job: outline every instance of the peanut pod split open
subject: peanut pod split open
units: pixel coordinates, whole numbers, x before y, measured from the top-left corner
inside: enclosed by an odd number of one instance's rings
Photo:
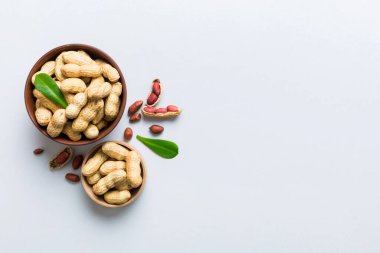
[[[178,107],[173,105],[170,105],[165,108],[156,108],[152,106],[148,106],[143,108],[142,110],[142,114],[146,117],[155,118],[171,118],[179,116],[182,111],[183,110]]]
[[[161,83],[159,79],[154,79],[152,83],[152,88],[151,92],[146,101],[146,104],[149,106],[154,106],[159,102],[162,92],[162,87]]]

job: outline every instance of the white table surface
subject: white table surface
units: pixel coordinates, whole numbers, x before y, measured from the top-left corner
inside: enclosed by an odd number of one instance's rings
[[[0,11],[1,115],[0,252],[282,252],[296,253],[307,252],[380,252],[380,82],[379,72],[380,54],[380,1],[327,0],[309,1],[294,0],[284,1],[173,1],[24,1],[14,0],[2,4]],[[164,122],[165,130],[161,138],[177,141],[181,152],[173,161],[159,158],[134,138],[130,143],[144,155],[148,169],[148,178],[145,190],[139,199],[130,207],[113,210],[96,205],[86,196],[80,184],[73,185],[65,181],[64,176],[71,168],[51,172],[47,165],[49,158],[63,147],[40,134],[28,118],[24,105],[23,91],[26,77],[31,67],[40,56],[52,48],[67,43],[86,43],[102,49],[117,61],[126,78],[128,87],[128,103],[146,97],[152,78],[160,77],[166,90],[160,104],[177,104],[185,109],[178,120]],[[122,140],[124,129],[130,125],[124,115],[118,126],[105,140]],[[152,122],[143,121],[132,126],[135,133],[150,137],[148,129]],[[32,150],[41,146],[47,151],[39,157],[34,156]],[[93,145],[74,149],[78,153],[86,153]]]

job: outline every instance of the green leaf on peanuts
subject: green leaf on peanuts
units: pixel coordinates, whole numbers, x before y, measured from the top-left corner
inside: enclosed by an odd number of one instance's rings
[[[40,92],[51,101],[61,107],[65,109],[68,105],[68,104],[63,95],[61,91],[56,83],[48,74],[44,73],[40,73],[35,76],[34,87]]]

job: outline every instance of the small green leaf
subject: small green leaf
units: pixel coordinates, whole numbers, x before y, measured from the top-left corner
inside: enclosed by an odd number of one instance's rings
[[[138,135],[135,137],[139,140],[154,152],[160,156],[164,158],[170,159],[175,157],[178,153],[178,147],[176,143],[169,141],[160,139],[156,139],[146,138]]]
[[[44,73],[40,73],[36,75],[34,83],[35,88],[39,91],[46,97],[53,102],[63,108],[66,108],[68,104],[63,95],[57,84],[55,82],[48,74]]]

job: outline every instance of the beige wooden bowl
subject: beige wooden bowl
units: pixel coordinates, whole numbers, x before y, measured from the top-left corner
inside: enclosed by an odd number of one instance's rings
[[[82,175],[81,176],[81,182],[84,189],[87,195],[96,203],[105,207],[114,208],[126,206],[132,203],[141,193],[144,187],[146,179],[146,168],[144,160],[140,153],[133,147],[127,143],[126,142],[116,141],[106,141],[109,142],[113,142],[123,146],[129,150],[132,151],[132,150],[138,152],[140,156],[141,160],[140,165],[141,168],[142,184],[137,188],[130,190],[131,196],[131,197],[126,203],[119,205],[110,204],[105,201],[103,197],[104,196],[98,196],[92,192],[92,186],[87,182],[86,178]],[[92,157],[101,146],[107,142],[103,142],[93,147],[90,151],[85,157],[83,161],[82,166],[86,163],[88,159]]]

